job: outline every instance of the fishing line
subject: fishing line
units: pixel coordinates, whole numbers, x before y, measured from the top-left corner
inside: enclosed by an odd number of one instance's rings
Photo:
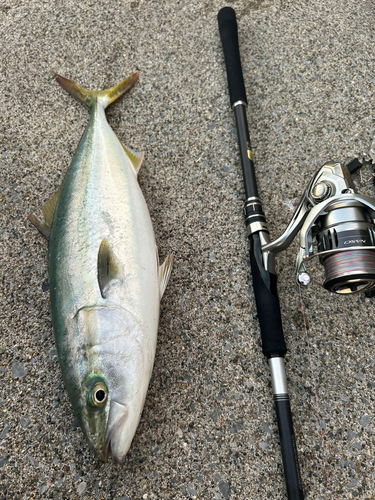
[[[317,389],[316,384],[316,378],[313,366],[311,351],[310,342],[308,334],[307,324],[302,294],[301,286],[298,284],[299,291],[301,308],[303,319],[304,326],[304,330],[308,353],[311,374],[314,392],[320,431],[324,459],[325,467],[325,474],[327,479],[328,487],[330,494],[331,500],[333,500],[333,496],[330,478],[329,473],[329,466],[326,453],[326,447],[323,428],[321,421],[321,414]]]

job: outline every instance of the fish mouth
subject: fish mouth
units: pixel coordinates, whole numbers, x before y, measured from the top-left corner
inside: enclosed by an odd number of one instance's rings
[[[129,411],[127,406],[112,400],[110,408],[109,418],[107,426],[107,435],[104,447],[103,459],[106,463],[110,453],[114,463],[118,464],[122,463],[129,448],[131,442],[127,445],[127,435],[123,436],[124,426],[128,416]],[[125,436],[125,447],[124,444],[124,438]]]

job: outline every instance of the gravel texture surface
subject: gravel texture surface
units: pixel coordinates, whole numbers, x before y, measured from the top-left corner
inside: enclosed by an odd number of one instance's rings
[[[243,188],[234,118],[229,106],[224,60],[217,25],[217,11],[225,5],[217,0],[159,2],[155,0],[113,1],[0,0],[0,238],[1,298],[0,321],[0,499],[220,499],[258,500],[286,498],[268,365],[262,354],[249,266],[248,247],[242,214]],[[52,76],[55,71],[92,89],[111,86],[138,68],[141,77],[132,91],[108,109],[107,118],[120,139],[131,148],[146,152],[139,180],[153,220],[161,259],[172,252],[175,257],[174,269],[162,303],[156,360],[142,419],[124,464],[100,464],[89,450],[73,416],[58,365],[51,324],[47,266],[47,244],[25,219],[56,192],[88,120],[88,111],[58,87]],[[282,233],[310,177],[326,160],[346,161],[366,151],[375,132],[374,109],[375,8],[373,1],[281,0],[230,1],[237,13],[242,59],[249,104],[248,114],[259,188],[273,238]],[[277,258],[280,298],[287,345],[287,373],[306,500],[375,499],[374,455],[375,451],[375,332],[374,300],[360,295],[349,298],[335,296],[316,286],[302,291],[305,321],[294,276],[295,243]],[[354,178],[360,191],[375,196],[371,166]]]

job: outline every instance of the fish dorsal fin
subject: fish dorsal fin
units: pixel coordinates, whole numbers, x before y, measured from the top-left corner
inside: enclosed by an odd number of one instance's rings
[[[56,206],[59,198],[61,189],[61,184],[59,188],[56,192],[51,199],[46,202],[41,208],[44,218],[44,222],[42,222],[34,215],[29,215],[28,218],[29,220],[47,240],[49,239],[50,231]]]
[[[59,188],[56,192],[52,197],[51,199],[44,203],[42,207],[41,206],[41,210],[43,214],[45,222],[45,226],[48,227],[48,231],[50,231],[57,203],[60,195],[61,189],[61,184]]]
[[[107,240],[103,239],[100,245],[98,253],[98,282],[100,289],[102,297],[106,298],[113,282],[118,280],[119,269],[116,258]]]
[[[135,152],[123,145],[123,148],[133,167],[135,171],[136,175],[138,175],[138,173],[144,158],[144,153],[141,153]]]
[[[44,237],[48,240],[49,238],[49,232],[45,226],[34,214],[31,214],[27,216],[27,218],[41,234]]]
[[[162,298],[169,280],[172,268],[173,262],[173,255],[169,255],[161,266],[159,266],[159,283],[160,295],[160,299]]]

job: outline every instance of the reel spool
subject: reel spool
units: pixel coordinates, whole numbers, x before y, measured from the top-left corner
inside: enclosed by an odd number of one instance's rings
[[[375,287],[375,251],[356,249],[352,248],[375,246],[375,226],[372,221],[368,210],[362,206],[351,207],[331,208],[326,215],[319,220],[320,230],[316,236],[318,253],[337,250],[336,252],[326,256],[320,256],[320,261],[325,271],[325,280],[322,286],[330,291],[341,294],[348,294],[363,291],[369,291]]]
[[[364,292],[372,290],[375,286],[375,253],[371,251],[353,251],[343,253],[338,253],[334,254],[323,261],[323,265],[325,270],[326,276],[323,286],[329,291],[341,294],[349,294],[362,291]]]
[[[290,245],[298,231],[300,231],[300,247],[296,264],[296,281],[305,286],[311,282],[311,277],[306,267],[307,262],[317,256],[325,271],[325,278],[322,286],[329,291],[340,294],[348,294],[375,289],[375,199],[356,193],[350,173],[344,165],[334,162],[328,162],[316,173],[306,189],[287,229],[278,239],[262,247],[263,257],[269,271],[274,273],[275,255]]]

